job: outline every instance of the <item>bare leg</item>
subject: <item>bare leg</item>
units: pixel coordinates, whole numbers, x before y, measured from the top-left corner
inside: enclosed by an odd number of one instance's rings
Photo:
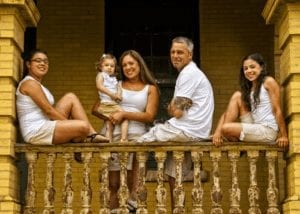
[[[225,112],[224,117],[224,122],[222,128],[222,134],[228,139],[232,141],[237,141],[239,138],[241,131],[242,131],[242,127],[240,122],[235,122],[239,117],[248,113],[249,112],[245,107],[242,101],[241,94],[240,92],[235,92],[232,97],[228,105],[227,111]]]
[[[136,159],[136,157],[134,154],[132,166],[132,170],[128,171],[128,186],[130,193],[130,199],[134,200],[135,202],[137,199],[137,194],[138,184],[138,180],[139,172],[138,163]]]
[[[170,176],[168,176],[168,180],[169,184],[170,192],[171,206],[173,212],[174,209],[174,196],[173,192],[175,187],[175,178],[174,178]]]
[[[85,112],[77,96],[73,93],[69,93],[64,96],[58,101],[56,106],[56,110],[63,114],[67,118],[73,119],[71,120],[67,120],[57,121],[54,133],[53,142],[55,144],[65,143],[71,140],[77,141],[79,142],[84,139],[89,135],[96,133],[95,129],[91,125]],[[107,139],[102,136],[97,136],[98,138]]]
[[[126,143],[128,140],[128,120],[124,120],[121,124],[121,143],[125,143],[124,142]]]
[[[106,123],[106,131],[105,135],[109,140],[109,142],[112,142],[113,138],[113,129],[114,127],[111,121],[107,120]]]
[[[80,101],[76,95],[72,93],[67,93],[58,101],[56,105],[56,109],[61,113],[65,115],[67,118],[72,119],[76,119],[85,121],[88,123],[90,130],[90,134],[97,132],[95,130],[89,122],[88,118],[82,105]]]
[[[119,207],[118,192],[120,185],[120,171],[109,171],[109,181],[110,199],[110,208],[113,209],[117,208]]]

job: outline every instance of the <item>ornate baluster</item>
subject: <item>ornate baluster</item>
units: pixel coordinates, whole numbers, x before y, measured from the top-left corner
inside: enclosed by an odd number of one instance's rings
[[[194,165],[194,182],[192,192],[193,205],[192,212],[194,214],[203,214],[204,212],[202,208],[203,200],[203,188],[201,182],[200,166],[203,154],[203,152],[200,152],[192,151],[191,154]]]
[[[184,214],[185,212],[184,206],[185,194],[184,189],[182,183],[182,164],[184,157],[184,152],[175,152],[177,151],[173,152],[173,157],[175,162],[176,168],[175,167],[176,173],[175,187],[173,192],[174,198],[174,207],[175,207],[173,211],[174,214]]]
[[[257,202],[259,199],[259,189],[257,185],[257,179],[256,172],[257,174],[256,163],[257,161],[259,156],[259,152],[257,151],[248,151],[247,154],[249,163],[250,173],[250,185],[248,191],[248,195],[249,205],[250,207],[248,211],[249,214],[261,214],[261,211]]]
[[[155,214],[166,214],[167,212],[166,205],[166,201],[167,191],[164,185],[164,163],[166,159],[166,153],[164,152],[156,152],[155,157],[155,158],[157,162],[157,187],[155,191],[156,199],[156,205]]]
[[[138,187],[137,191],[138,197],[137,199],[138,203],[138,207],[136,213],[139,214],[148,214],[147,205],[147,190],[145,184],[146,166],[147,157],[147,153],[145,152],[137,152],[137,159],[139,164],[139,168]]]
[[[73,200],[73,192],[74,194],[72,187],[72,168],[71,164],[73,159],[74,154],[72,153],[64,153],[63,156],[65,163],[64,183],[64,187],[62,199],[63,203],[63,208],[61,214],[73,214],[72,204]]]
[[[240,152],[238,151],[229,151],[228,155],[231,163],[232,182],[232,185],[230,190],[229,191],[230,197],[230,201],[231,203],[229,213],[232,214],[241,214],[242,212],[240,208],[240,205],[241,191],[239,187],[238,180],[237,163],[238,159],[240,156]]]
[[[120,163],[120,168],[121,166],[120,173],[120,187],[118,191],[118,195],[120,207],[119,212],[118,214],[128,214],[129,212],[127,208],[127,201],[129,196],[129,192],[127,184],[127,170],[128,156],[128,152],[121,152],[123,153],[119,153]]]
[[[211,151],[210,154],[213,164],[213,185],[212,189],[211,194],[212,205],[211,214],[222,214],[223,212],[222,208],[221,207],[221,201],[223,196],[222,193],[220,186],[220,178],[219,165],[218,163],[221,157],[221,151]]]
[[[92,190],[91,191],[90,180],[90,169],[89,165],[92,157],[92,152],[86,152],[81,154],[83,162],[83,186],[81,192],[82,207],[80,213],[81,214],[90,214],[92,213],[91,208]]]
[[[36,191],[35,188],[35,174],[34,176],[35,170],[35,166],[37,159],[37,153],[32,152],[28,152],[27,154],[26,152],[26,160],[28,164],[28,178],[27,182],[26,199],[26,204],[24,212],[25,214],[29,214],[36,213],[35,206]]]
[[[277,201],[278,203],[278,190],[276,186],[276,178],[275,165],[275,161],[278,156],[278,155],[277,151],[268,151],[266,152],[266,156],[268,163],[268,181],[267,198],[269,206],[268,211],[267,209],[267,214],[280,214],[280,210],[279,212]]]
[[[100,182],[100,209],[99,214],[110,214],[109,203],[110,197],[109,184],[109,180],[108,161],[110,157],[111,157],[110,152],[101,152],[100,155],[100,164],[101,162],[100,171],[99,175],[100,174],[99,178]]]
[[[46,184],[46,188],[44,191],[44,202],[45,206],[43,212],[43,214],[54,214],[54,207],[55,191],[53,183],[54,172],[53,166],[56,158],[56,154],[54,153],[49,153],[47,159],[47,167]]]

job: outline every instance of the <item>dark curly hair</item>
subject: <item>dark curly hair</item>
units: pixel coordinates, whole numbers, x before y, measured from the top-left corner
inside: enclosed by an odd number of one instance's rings
[[[257,53],[253,53],[248,55],[243,58],[242,63],[240,70],[240,79],[239,77],[241,90],[242,95],[242,99],[244,103],[246,108],[250,111],[251,111],[251,97],[252,82],[250,81],[245,77],[243,65],[245,61],[249,59],[253,60],[258,63],[261,67],[262,69],[261,73],[257,79],[257,83],[255,88],[253,92],[254,108],[260,103],[259,97],[261,85],[262,85],[266,76],[268,76],[268,72],[266,68],[267,66],[261,54]]]
[[[23,53],[24,67],[23,76],[22,74],[22,79],[27,76],[29,72],[27,66],[26,67],[26,62],[30,62],[33,58],[35,54],[39,53],[46,54],[44,55],[48,56],[47,52],[41,49],[35,49],[31,50],[31,51],[27,53]]]

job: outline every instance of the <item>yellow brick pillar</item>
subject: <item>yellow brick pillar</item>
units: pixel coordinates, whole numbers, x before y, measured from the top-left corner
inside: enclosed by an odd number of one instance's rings
[[[283,102],[285,111],[285,115],[288,122],[288,128],[290,144],[288,155],[286,180],[287,184],[287,194],[283,206],[283,211],[285,214],[300,213],[300,0],[268,0],[262,14],[265,19],[267,24],[275,24],[275,53],[274,57],[279,60],[276,64],[277,76],[282,86],[284,95]]]
[[[0,213],[20,213],[19,194],[18,173],[14,163],[15,156],[14,149],[14,145],[17,140],[17,134],[15,104],[15,93],[16,87],[21,75],[23,62],[21,56],[24,45],[24,33],[27,27],[32,26],[36,26],[40,16],[39,11],[32,0],[0,0]]]

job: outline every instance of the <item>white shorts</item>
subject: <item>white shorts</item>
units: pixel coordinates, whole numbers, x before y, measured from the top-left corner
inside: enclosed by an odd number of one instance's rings
[[[276,143],[278,132],[271,128],[267,126],[260,124],[254,124],[253,121],[251,114],[250,113],[240,118],[241,119],[242,131],[241,131],[239,139],[242,141],[251,142],[259,142],[272,143]]]
[[[52,145],[53,140],[54,132],[56,126],[56,122],[58,121],[51,121],[49,120],[42,126],[40,128],[36,133],[35,135],[28,139],[30,140],[26,141],[28,143],[36,145]]]

